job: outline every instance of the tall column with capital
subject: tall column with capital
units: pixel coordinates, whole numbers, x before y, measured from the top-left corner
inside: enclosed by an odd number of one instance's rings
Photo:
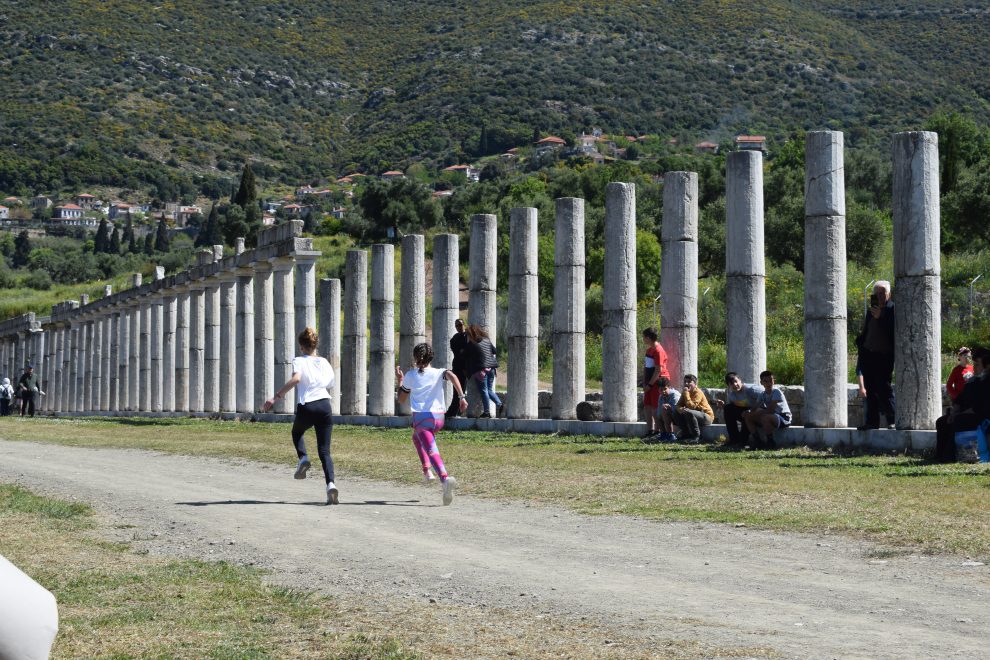
[[[204,366],[203,411],[208,412],[218,412],[220,408],[220,335],[220,290],[219,279],[210,276],[204,283],[204,308],[205,312],[204,325]]]
[[[120,347],[119,340],[121,315],[119,308],[115,305],[108,318],[108,333],[109,346],[107,372],[109,380],[107,410],[112,411],[120,411],[119,386],[119,375]]]
[[[196,412],[204,411],[204,394],[205,374],[204,370],[205,338],[205,290],[203,285],[197,282],[190,285],[188,294],[189,318],[188,340],[189,346],[188,410]]]
[[[164,321],[164,299],[156,293],[151,300],[150,309],[151,321],[149,335],[151,356],[150,385],[150,410],[156,412],[162,412],[164,404],[163,388],[165,380],[163,376],[165,330]]]
[[[292,363],[295,356],[296,337],[295,328],[295,304],[293,280],[293,259],[289,257],[283,257],[272,260],[274,323],[274,387],[279,387],[292,377]],[[290,413],[294,410],[291,395],[275,402],[274,412],[279,413]]]
[[[238,412],[250,413],[255,410],[255,336],[253,268],[242,268],[237,271],[236,348],[238,356],[237,367],[237,381],[236,406]]]
[[[146,298],[140,302],[140,316],[141,314],[139,341],[139,388],[138,397],[139,405],[138,410],[145,411],[151,410],[151,332],[152,304],[150,300]]]
[[[169,412],[175,411],[175,372],[176,350],[177,299],[174,290],[168,290],[163,297],[163,318],[162,379],[162,409]]]
[[[236,274],[229,272],[223,272],[220,277],[220,391],[220,409],[224,412],[236,412],[236,364],[238,357],[236,351],[237,320],[236,315],[237,308],[236,301],[237,286]]]
[[[273,272],[271,264],[266,261],[254,262],[254,309],[255,375],[254,410],[260,410],[265,401],[274,393],[277,386],[275,382],[275,329]]]

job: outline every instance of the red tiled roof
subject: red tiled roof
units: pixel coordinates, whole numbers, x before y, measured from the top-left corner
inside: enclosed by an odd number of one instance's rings
[[[293,210],[302,208],[300,205],[296,204],[290,204],[283,207],[285,210],[293,209]]]
[[[556,136],[548,136],[536,142],[535,144],[559,144],[561,145],[566,144],[566,141]]]
[[[391,170],[393,171],[388,171],[384,172],[382,176],[388,176],[403,175],[404,173],[400,171]]]
[[[762,142],[766,140],[766,136],[758,136],[740,135],[735,138],[735,142]]]
[[[76,195],[77,200],[78,199],[84,199],[82,198],[90,199],[94,199],[96,198],[92,195],[88,194],[82,194]]]
[[[704,141],[696,144],[695,147],[698,148],[713,148],[718,146],[717,144],[709,141]]]
[[[467,165],[454,165],[443,169],[446,171],[457,171],[466,170],[471,167]]]
[[[70,203],[70,204],[61,205],[56,207],[56,209],[77,210],[83,210],[78,206]]]

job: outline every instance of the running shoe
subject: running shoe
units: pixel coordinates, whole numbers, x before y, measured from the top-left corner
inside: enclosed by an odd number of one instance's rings
[[[423,473],[423,480],[425,485],[429,486],[433,484],[436,480],[436,476],[432,469],[430,469]]]
[[[454,490],[456,486],[456,480],[452,477],[448,476],[442,483],[442,501],[444,506],[450,505],[452,503],[454,496]]]
[[[340,503],[338,499],[339,493],[333,482],[332,482],[327,485],[327,505],[336,505]]]
[[[307,475],[307,472],[311,465],[310,461],[307,459],[301,459],[298,464],[297,468],[294,474],[294,478],[298,480],[305,479]]]

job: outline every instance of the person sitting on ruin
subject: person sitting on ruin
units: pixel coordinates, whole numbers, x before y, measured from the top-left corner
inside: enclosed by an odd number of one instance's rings
[[[676,407],[680,397],[680,393],[670,385],[670,379],[666,376],[661,376],[658,380],[659,396],[657,409],[656,413],[660,420],[660,427],[661,431],[659,437],[659,442],[672,442],[676,440],[674,432],[674,416],[676,411]]]
[[[662,425],[658,410],[658,405],[660,393],[658,382],[661,377],[669,378],[669,373],[667,369],[667,355],[658,340],[658,333],[654,328],[650,327],[644,330],[642,334],[643,341],[646,347],[644,361],[642,384],[644,392],[643,397],[643,408],[647,427],[644,438],[648,438],[661,432]]]
[[[681,431],[676,439],[689,444],[696,444],[700,443],[702,430],[714,421],[714,415],[705,395],[698,386],[697,376],[688,373],[684,378],[684,389],[678,401],[673,418],[673,423],[680,427]]]
[[[716,399],[717,408],[723,411],[728,438],[724,445],[741,447],[746,445],[749,440],[747,428],[743,420],[744,414],[758,407],[760,391],[751,385],[744,384],[737,372],[728,372],[723,380],[726,384],[725,399]]]
[[[774,448],[773,432],[777,429],[787,428],[790,424],[792,417],[789,406],[781,390],[774,387],[775,381],[772,371],[766,370],[760,374],[760,382],[764,389],[759,394],[757,405],[754,409],[743,415],[743,420],[756,444],[759,444],[758,433],[762,431],[766,439],[762,446]]]
[[[958,397],[961,393],[965,384],[973,375],[974,371],[973,367],[970,363],[971,354],[971,350],[964,346],[958,350],[957,355],[958,364],[952,370],[946,382],[946,390],[951,402],[955,402]]]
[[[974,375],[967,381],[959,395],[953,403],[949,413],[936,420],[936,444],[934,460],[938,462],[954,462],[956,458],[955,433],[975,430],[986,420],[990,419],[990,349],[982,348],[975,348],[971,351]]]

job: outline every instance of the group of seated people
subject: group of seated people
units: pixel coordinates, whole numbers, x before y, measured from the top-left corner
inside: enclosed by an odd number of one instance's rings
[[[666,353],[658,341],[658,336],[654,328],[648,328],[642,333],[646,349],[643,378],[644,394],[644,411],[647,422],[647,431],[643,441],[649,443],[678,441],[690,444],[700,443],[702,430],[714,422],[714,413],[694,374],[684,375],[682,393],[672,387],[666,365]],[[760,374],[761,389],[743,383],[737,373],[729,372],[725,377],[726,397],[715,401],[717,408],[723,410],[728,436],[725,446],[762,448],[774,446],[773,435],[776,429],[785,428],[791,423],[791,411],[781,390],[776,389],[773,372],[765,371]],[[674,434],[675,426],[680,432]]]
[[[947,414],[936,420],[936,443],[935,460],[941,462],[952,462],[957,460],[955,434],[975,430],[990,418],[990,349],[984,348],[969,349],[964,347],[959,350],[958,357],[959,362],[950,375],[946,388],[952,404]],[[972,367],[967,363],[972,359]]]

